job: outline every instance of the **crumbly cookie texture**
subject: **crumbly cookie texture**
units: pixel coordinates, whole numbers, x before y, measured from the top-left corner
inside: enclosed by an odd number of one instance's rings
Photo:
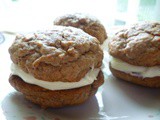
[[[142,23],[136,24],[131,27],[127,29],[124,29],[116,33],[112,40],[109,41],[109,53],[113,56],[122,60],[128,63],[139,66],[151,66],[160,65],[160,22],[146,22]]]
[[[98,19],[92,16],[85,14],[79,13],[75,13],[73,14],[67,14],[63,16],[56,18],[54,22],[55,25],[70,26],[82,29],[82,30],[91,35],[95,37],[99,40],[101,44],[107,39],[107,35],[106,31],[104,27]]]
[[[103,53],[100,47],[98,40],[79,29],[71,27],[55,26],[54,26],[52,30],[41,31],[27,34],[23,35],[17,35],[14,42],[13,43],[9,49],[10,56],[13,62],[19,66],[22,70],[34,76],[35,78],[40,79],[46,81],[54,81],[73,82],[78,81],[85,76],[85,75],[90,69],[94,68],[98,68],[101,66],[103,57]]]
[[[83,103],[88,99],[95,94],[99,86],[100,87],[102,85],[104,81],[104,77],[102,72],[100,70],[98,77],[97,75],[97,80],[96,80],[90,85],[84,86],[79,88],[64,90],[59,90],[55,91],[49,90],[46,89],[35,85],[29,84],[23,81],[20,77],[13,75],[10,76],[9,81],[12,86],[17,90],[23,93],[26,98],[27,99],[39,105],[43,108],[54,107],[61,107],[75,105]]]

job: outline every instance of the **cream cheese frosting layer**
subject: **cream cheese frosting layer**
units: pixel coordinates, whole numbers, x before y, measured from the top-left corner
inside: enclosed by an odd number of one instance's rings
[[[150,78],[158,76],[160,76],[160,66],[147,67],[139,66],[132,65],[125,62],[121,60],[110,56],[110,59],[111,67],[115,69],[123,72],[128,73],[135,76],[139,76],[144,78],[148,78],[146,77]]]
[[[12,63],[11,66],[11,71],[13,75],[17,75],[18,76],[24,81],[27,83],[35,85],[51,90],[63,90],[77,88],[85,86],[93,83],[95,79],[96,81],[97,79],[97,77],[100,70],[99,68],[93,69],[92,69],[78,82],[59,82],[61,81],[55,82],[49,82],[41,80],[39,80],[35,78],[31,75],[25,72],[19,68],[16,64]]]

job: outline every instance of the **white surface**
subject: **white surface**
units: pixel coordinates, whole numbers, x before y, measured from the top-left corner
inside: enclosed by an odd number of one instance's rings
[[[10,63],[8,52],[8,47],[13,39],[11,36],[7,36],[7,41],[0,45],[0,53],[1,57],[0,68],[1,77],[0,92],[0,119],[3,120],[60,120],[160,120],[160,89],[152,89],[134,85],[123,81],[122,80],[118,80],[112,76],[108,69],[108,67],[104,69],[105,73],[105,82],[103,86],[99,90],[96,95],[90,99],[85,103],[81,105],[70,107],[61,108],[57,109],[51,108],[44,110],[30,102],[25,99],[21,93],[15,91],[8,83],[8,79],[10,72]]]

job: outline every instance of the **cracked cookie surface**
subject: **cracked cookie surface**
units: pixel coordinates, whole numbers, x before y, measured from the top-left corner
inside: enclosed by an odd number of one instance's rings
[[[10,56],[14,64],[16,64],[24,71],[34,76],[35,78],[40,79],[45,81],[49,81],[54,82],[52,81],[73,82],[78,81],[85,76],[85,75],[88,71],[94,67],[94,68],[98,68],[101,66],[103,57],[103,53],[100,47],[98,40],[79,29],[71,27],[55,26],[54,26],[52,30],[40,31],[16,36],[15,40],[9,49]]]
[[[146,22],[142,23],[136,24],[131,27],[127,29],[124,29],[116,33],[112,40],[110,40],[109,45],[109,52],[112,56],[120,59],[130,64],[138,66],[145,66],[149,67],[151,66],[160,65],[160,22]]]
[[[70,26],[82,29],[82,30],[91,35],[95,37],[99,40],[101,44],[107,39],[107,34],[105,28],[102,24],[97,18],[90,15],[79,13],[75,13],[73,14],[67,14],[63,16],[61,16],[55,19],[54,23],[55,25]]]

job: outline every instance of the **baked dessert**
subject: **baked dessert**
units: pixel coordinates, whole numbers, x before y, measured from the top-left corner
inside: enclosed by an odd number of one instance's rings
[[[54,26],[52,30],[40,31],[21,35],[17,35],[15,40],[9,49],[10,56],[13,63],[11,66],[11,70],[12,72],[9,79],[10,84],[17,90],[23,93],[26,98],[34,103],[39,104],[42,108],[53,107],[60,107],[80,104],[84,102],[91,96],[95,94],[99,86],[103,85],[104,79],[102,71],[101,73],[101,68],[103,56],[103,52],[100,47],[97,39],[91,36],[79,29],[71,27]]]
[[[67,14],[63,16],[61,16],[55,19],[54,24],[55,25],[70,26],[82,29],[82,30],[91,35],[95,37],[99,40],[101,44],[107,39],[107,34],[105,28],[97,18],[93,16],[85,14],[79,13],[75,13],[73,14]]]
[[[130,28],[124,29],[116,33],[112,40],[109,41],[109,54],[111,55],[110,64],[110,69],[114,76],[127,81],[144,86],[151,87],[160,87],[160,23],[158,22],[142,22],[144,23],[139,23],[132,26]]]

